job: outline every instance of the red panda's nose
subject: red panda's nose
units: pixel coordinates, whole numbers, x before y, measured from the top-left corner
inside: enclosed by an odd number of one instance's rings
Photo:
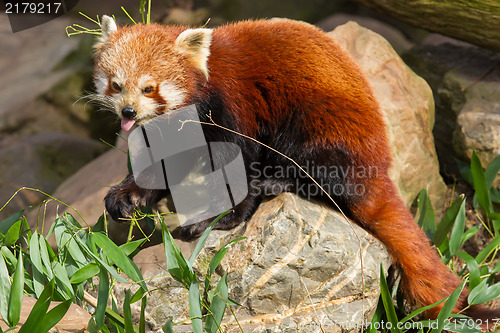
[[[137,114],[136,110],[131,106],[125,106],[121,111],[123,118],[128,119],[133,119]]]

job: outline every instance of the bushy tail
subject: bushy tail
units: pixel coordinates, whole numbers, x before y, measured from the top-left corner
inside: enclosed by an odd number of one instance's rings
[[[392,182],[388,179],[370,186],[368,194],[361,202],[356,204],[353,212],[359,223],[363,225],[384,243],[402,273],[402,287],[409,300],[417,303],[422,306],[430,305],[450,295],[462,282],[441,260],[435,249],[431,245],[426,235],[415,222],[412,215],[400,198]],[[500,317],[500,310],[489,309],[481,306],[473,306],[467,309],[464,313],[479,321],[489,320],[491,326],[492,320]],[[464,289],[455,307],[453,312],[459,312],[467,306],[468,290]],[[436,318],[444,303],[429,310],[427,314],[431,319]]]

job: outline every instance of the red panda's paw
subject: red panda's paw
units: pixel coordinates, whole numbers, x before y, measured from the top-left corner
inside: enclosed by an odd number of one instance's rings
[[[189,221],[184,225],[178,227],[172,231],[172,236],[177,239],[184,241],[190,241],[200,237],[210,224],[212,220],[206,220],[196,223],[189,223]]]
[[[122,222],[132,217],[134,210],[147,204],[147,191],[136,186],[134,182],[133,184],[120,184],[111,188],[104,200],[106,209],[115,222]]]

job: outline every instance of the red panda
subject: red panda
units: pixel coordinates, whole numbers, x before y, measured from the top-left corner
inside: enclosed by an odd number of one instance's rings
[[[209,112],[215,123],[258,140],[290,157],[302,166],[309,163],[346,170],[350,168],[377,169],[376,173],[366,176],[348,172],[337,177],[319,172],[313,176],[326,188],[355,184],[363,187],[363,194],[350,191],[330,194],[349,217],[384,243],[402,274],[402,284],[408,298],[424,306],[449,296],[462,281],[442,263],[423,231],[418,227],[388,176],[391,161],[385,126],[379,107],[370,86],[358,67],[335,41],[317,28],[306,23],[283,19],[239,22],[212,29],[192,29],[181,26],[166,27],[154,24],[118,28],[112,18],[104,16],[102,20],[102,35],[96,46],[94,78],[98,99],[117,113],[124,130],[130,130],[134,124],[143,125],[155,117],[192,104],[197,106],[200,120],[207,121]],[[148,190],[137,186],[131,173],[123,183],[112,187],[105,199],[106,208],[115,221],[131,215],[135,208],[154,203],[168,194],[168,190]],[[242,151],[249,182],[255,175],[255,170],[247,165],[257,162],[266,167],[285,168],[291,165],[290,161],[248,139],[213,126],[202,126],[207,140],[238,143]],[[250,185],[247,197],[216,224],[216,229],[229,229],[250,218],[261,200],[258,189]],[[212,220],[177,228],[174,233],[178,238],[188,239],[200,236]],[[477,318],[494,318],[499,312],[477,306],[466,308],[465,313]],[[260,186],[280,184],[292,192],[295,179],[261,179]],[[466,307],[468,293],[465,289],[455,308],[455,313]],[[428,310],[429,317],[435,318],[443,304]],[[309,184],[310,180],[305,176],[299,180]],[[325,196],[319,191],[317,198],[325,200]]]

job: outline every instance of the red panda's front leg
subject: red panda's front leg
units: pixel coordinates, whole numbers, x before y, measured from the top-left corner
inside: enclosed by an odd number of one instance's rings
[[[245,199],[234,207],[231,211],[220,219],[215,225],[214,229],[223,230],[228,230],[233,228],[249,219],[258,207],[262,197],[256,191],[250,191]],[[188,241],[198,238],[213,221],[217,217],[213,217],[196,223],[187,222],[182,226],[176,228],[172,233],[173,237],[181,240]]]
[[[120,222],[131,217],[135,209],[141,207],[151,205],[157,202],[168,195],[169,191],[167,190],[157,190],[141,188],[135,182],[133,175],[129,174],[122,183],[112,187],[104,199],[106,209],[111,216],[116,222]]]

